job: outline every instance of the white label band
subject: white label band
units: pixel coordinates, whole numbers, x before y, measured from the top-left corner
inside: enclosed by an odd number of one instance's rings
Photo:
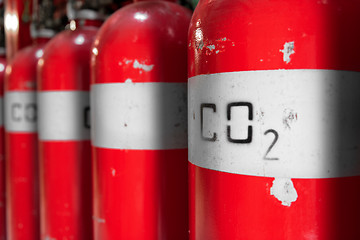
[[[360,73],[356,72],[327,70],[271,70],[267,71],[258,71],[236,72],[196,76],[189,79],[189,161],[197,166],[220,171],[239,174],[258,176],[296,178],[327,178],[360,175]]]
[[[126,83],[96,84],[92,86],[91,90],[92,122],[92,144],[97,147],[116,149],[147,149],[151,150],[162,149],[176,149],[187,148],[187,83],[134,83],[128,82]]]
[[[89,92],[85,91],[42,91],[38,92],[39,118],[39,139],[43,141],[61,141],[86,140],[90,139],[90,109],[89,104],[90,100],[89,96]]]
[[[37,116],[36,95],[36,91],[6,91],[5,94],[5,128],[7,132],[30,133],[35,133],[37,130]]]

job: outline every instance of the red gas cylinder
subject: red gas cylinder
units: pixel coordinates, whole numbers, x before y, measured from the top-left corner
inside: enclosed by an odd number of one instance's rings
[[[41,204],[41,239],[68,239],[87,240],[92,239],[92,223],[91,164],[89,98],[90,74],[90,56],[91,46],[101,22],[97,13],[91,10],[82,10],[77,13],[77,20],[70,23],[71,30],[64,31],[51,40],[45,48],[43,57],[39,60],[38,67],[39,76],[38,81],[39,123],[39,141]]]
[[[39,240],[39,204],[38,175],[37,142],[36,85],[36,65],[38,60],[43,54],[43,48],[48,39],[46,37],[37,39],[35,44],[25,48],[17,53],[6,68],[5,79],[5,133],[6,155],[6,187],[7,197],[6,201],[7,215],[7,233],[9,239],[23,240]]]
[[[164,239],[188,239],[187,148],[187,107],[186,38],[191,12],[176,4],[162,1],[148,1],[131,4],[119,10],[108,19],[97,35],[92,53],[92,82],[91,91],[92,125],[94,204],[94,232],[96,240],[139,239],[155,240]]]
[[[6,217],[5,194],[5,165],[4,142],[4,130],[3,123],[4,119],[3,112],[3,92],[4,94],[3,88],[5,73],[6,61],[5,52],[5,48],[0,48],[0,238],[1,240],[5,240],[6,238]]]
[[[194,240],[225,240],[242,239],[263,240],[296,239],[331,240],[360,238],[360,192],[356,190],[360,184],[360,113],[356,109],[360,109],[360,66],[357,59],[360,54],[360,32],[348,28],[356,22],[360,22],[360,2],[355,0],[279,0],[265,1],[201,0],[194,13],[189,32],[189,146],[190,176],[190,238]]]

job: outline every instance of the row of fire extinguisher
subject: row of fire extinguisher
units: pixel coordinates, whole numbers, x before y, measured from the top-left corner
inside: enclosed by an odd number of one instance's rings
[[[4,124],[0,140],[0,229],[0,239],[15,240],[236,240],[360,240],[360,62],[360,32],[355,29],[360,21],[360,1],[353,0],[200,0],[194,12],[175,1],[137,0],[133,1],[85,0],[68,2],[43,0],[38,3],[16,0],[7,0],[5,15],[5,25],[7,66],[3,56],[0,65],[3,80]],[[30,32],[34,40],[33,45],[24,48]],[[55,34],[65,22],[68,29]],[[105,22],[104,16],[114,12]],[[70,21],[64,17],[65,9]]]
[[[69,1],[66,6],[61,2],[43,0],[34,8],[35,16],[30,26],[33,44],[16,52],[16,45],[26,40],[17,33],[20,20],[15,18],[16,13],[9,11],[5,13],[5,30],[8,42],[18,41],[13,48],[7,50],[8,56],[14,55],[4,70],[4,104],[5,160],[1,164],[2,190],[1,235],[0,239],[15,240],[29,240],[154,239],[186,239],[188,235],[187,172],[187,122],[186,89],[187,73],[186,47],[188,27],[192,12],[174,1],[122,1],[117,5],[126,5],[104,22],[104,16],[113,6],[107,1]],[[65,31],[55,34],[63,22],[64,5],[70,20]],[[90,134],[93,140],[91,150]]]

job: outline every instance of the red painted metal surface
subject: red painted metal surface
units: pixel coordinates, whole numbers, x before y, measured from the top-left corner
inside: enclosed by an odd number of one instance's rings
[[[81,140],[71,139],[43,140],[40,135],[39,146],[40,167],[41,209],[41,239],[81,239],[85,240],[92,239],[92,218],[91,209],[92,205],[91,196],[91,158],[90,139]],[[44,51],[44,55],[38,66],[39,75],[38,84],[38,93],[88,92],[90,83],[90,51],[93,40],[101,22],[97,21],[82,21],[74,31],[67,30],[57,35],[47,46]],[[43,126],[54,124],[50,122],[44,122]],[[67,109],[58,109],[62,112]],[[72,104],[77,105],[77,101]]]
[[[5,240],[6,238],[6,204],[5,195],[6,197],[5,190],[5,161],[4,140],[4,128],[3,124],[4,118],[2,114],[1,117],[1,123],[2,123],[0,127],[0,239]],[[0,55],[0,96],[2,100],[2,104],[1,108],[3,109],[3,103],[4,88],[3,90],[5,73],[6,61],[5,54],[1,55],[3,56]]]
[[[8,60],[11,60],[17,51],[31,44],[32,43],[32,39],[30,35],[30,26],[32,10],[32,0],[7,0],[5,4],[5,14],[4,18],[5,22],[6,49],[6,55]]]
[[[8,129],[5,122],[6,181],[7,234],[9,239],[22,239],[27,240],[34,239],[39,239],[39,201],[38,178],[37,137],[36,128],[29,131],[15,128]],[[20,93],[30,94],[30,98],[35,99],[36,83],[36,67],[37,61],[41,56],[43,48],[48,39],[38,39],[38,43],[25,48],[17,53],[16,55],[6,68],[5,83],[5,99],[7,94]],[[28,102],[15,98],[10,103],[5,102],[5,109],[8,104],[11,109],[17,103],[19,107],[16,114],[19,119],[20,124],[28,124],[26,117],[25,106]],[[29,123],[34,125],[34,122]]]
[[[360,8],[360,3],[356,1],[326,0],[322,1],[312,0],[299,1],[291,0],[260,1],[254,0],[235,1],[229,0],[201,0],[196,9],[190,26],[188,54],[189,64],[189,77],[207,74],[255,70],[300,69],[325,69],[359,71],[358,57],[360,53],[360,47],[355,47],[360,38],[360,33],[347,27],[360,21],[360,17],[356,10]],[[284,207],[269,193],[273,178],[267,177],[259,177],[228,173],[212,170],[190,164],[190,239],[197,240],[267,239],[312,239],[316,240],[345,239],[356,239],[360,238],[359,221],[360,207],[358,203],[360,199],[360,192],[354,191],[360,182],[359,176],[339,178],[292,179],[300,198],[290,207]],[[295,53],[291,55],[291,61],[287,63],[283,61],[282,53],[278,51],[283,48],[283,43],[295,41]]]
[[[135,145],[130,149],[119,147],[112,148],[95,146],[93,142],[94,226],[95,239],[101,240],[132,239],[146,239],[150,240],[161,239],[188,239],[187,176],[187,151],[186,147],[179,149],[138,149]],[[134,88],[151,83],[154,86],[186,82],[186,38],[191,12],[173,3],[154,1],[134,3],[119,10],[108,19],[100,30],[94,44],[92,60],[92,91],[97,87],[106,87],[109,83],[119,87],[128,79]],[[101,121],[105,121],[97,110],[92,106],[93,115]],[[140,94],[133,98],[143,98]],[[96,97],[92,101],[97,102]]]

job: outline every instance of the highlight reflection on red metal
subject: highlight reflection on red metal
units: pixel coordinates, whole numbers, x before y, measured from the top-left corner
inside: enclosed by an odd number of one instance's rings
[[[5,6],[4,22],[6,42],[6,56],[8,60],[11,60],[17,51],[31,44],[32,40],[30,33],[30,26],[32,10],[32,0],[7,0]]]
[[[42,55],[44,46],[48,39],[39,38],[34,45],[25,48],[18,52],[15,57],[11,60],[6,68],[5,83],[5,124],[6,182],[7,234],[9,239],[26,240],[35,240],[39,239],[39,205],[37,144],[36,99],[36,65],[38,60]]]
[[[146,239],[150,240],[161,239],[188,239],[187,180],[186,101],[186,38],[191,12],[176,4],[162,1],[147,1],[132,4],[120,9],[108,19],[98,33],[92,52],[92,81],[91,94],[93,150],[94,186],[94,237],[98,240],[135,239]]]
[[[90,69],[90,48],[101,21],[95,20],[78,19],[76,29],[64,31],[56,36],[45,48],[43,57],[38,64],[39,77],[38,83],[39,119],[39,138],[41,205],[41,239],[72,239],[85,240],[92,239],[91,188],[91,156],[89,126],[89,99]]]
[[[359,108],[358,80],[360,68],[358,63],[360,32],[348,29],[352,24],[360,21],[359,1],[328,0],[324,1],[310,0],[301,1],[291,0],[257,1],[201,0],[194,13],[190,27],[188,47],[189,61],[189,98],[190,224],[190,240],[214,240],[253,239],[259,240],[292,239],[314,239],[319,240],[356,239],[360,237],[359,219],[360,209],[360,192],[354,191],[360,183],[359,136],[359,113],[351,110]]]

